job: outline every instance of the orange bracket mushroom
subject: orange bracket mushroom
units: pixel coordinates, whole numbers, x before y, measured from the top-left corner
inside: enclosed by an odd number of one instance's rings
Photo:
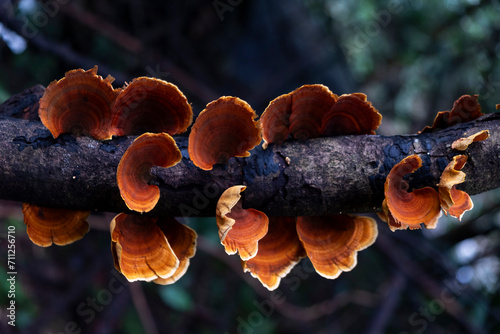
[[[69,244],[81,239],[89,230],[89,223],[86,221],[91,211],[79,211],[56,208],[41,207],[30,203],[23,203],[24,222],[27,227],[27,233],[31,241],[38,246],[47,247],[52,245],[53,243],[61,246]]]
[[[174,218],[168,217],[163,218],[159,218],[157,222],[158,227],[162,230],[179,262],[179,265],[175,272],[168,278],[158,278],[154,280],[154,283],[165,285],[172,284],[179,280],[186,272],[190,263],[190,259],[195,255],[197,234],[194,230],[184,224],[181,223]]]
[[[146,132],[158,133],[163,132],[173,135],[185,132],[192,122],[193,115],[191,107],[183,93],[175,85],[159,79],[146,77],[140,77],[135,79],[124,88],[117,97],[113,109],[113,119],[111,122],[111,130],[112,134],[117,136],[130,135],[139,135]]]
[[[210,102],[206,107],[199,115],[192,128],[189,136],[188,149],[189,155],[193,163],[198,167],[204,170],[211,170],[216,163],[226,163],[230,157],[246,157],[250,156],[250,150],[260,143],[261,139],[260,123],[254,120],[257,116],[255,112],[247,102],[235,97],[222,97],[217,100]]]
[[[337,95],[332,93],[326,86],[318,84],[313,85],[305,85],[297,89],[291,93],[292,97],[292,111],[290,115],[290,124],[289,131],[296,139],[303,140],[311,138],[317,138],[321,133],[323,119],[325,115],[337,101]]]
[[[312,85],[304,85],[289,93],[282,95],[271,101],[261,116],[260,121],[263,129],[264,149],[270,143],[280,143],[286,140],[289,134],[292,134],[295,138],[300,139],[316,138],[320,135],[322,126],[323,117],[337,100],[337,95],[332,93],[325,85],[318,84]]]
[[[167,167],[171,167],[175,165],[180,161],[182,157],[181,153],[172,137],[165,133],[154,134],[150,133],[146,133],[136,138],[121,158],[117,171],[117,181],[121,196],[129,209],[139,212],[147,212],[152,210],[158,202],[160,195],[160,191],[157,186],[148,184],[151,178],[150,171],[153,166]]]
[[[122,213],[114,218],[110,225],[111,241],[111,248],[116,269],[120,272],[131,282],[140,280],[147,281],[151,281],[159,278],[166,279],[175,274],[180,264],[180,262],[169,243],[163,231],[157,224],[158,218],[134,215],[130,215]]]
[[[454,217],[458,218],[460,220],[465,212],[471,210],[473,207],[473,203],[470,197],[466,192],[456,189],[456,185],[464,182],[465,180],[466,174],[461,171],[467,160],[467,156],[463,155],[453,157],[453,161],[451,161],[443,172],[440,179],[439,188],[439,194],[441,202],[441,206],[445,214],[449,214]]]
[[[268,290],[272,291],[278,287],[282,278],[286,276],[300,260],[306,256],[305,251],[297,235],[296,226],[296,217],[271,217],[269,220],[269,226],[267,234],[258,242],[258,251],[255,257],[242,263],[244,272],[249,272],[253,277],[258,279]]]
[[[111,84],[114,79],[109,75],[105,80],[97,74],[97,65],[86,72],[81,69],[72,70],[66,73],[64,78],[57,81],[53,81],[47,88],[39,103],[39,116],[42,122],[49,130],[55,139],[61,134],[70,132],[77,135],[89,135],[98,140],[102,140],[111,139],[112,136],[109,125],[112,117],[112,106],[120,89],[113,89]]]
[[[483,130],[470,136],[465,138],[461,138],[453,142],[451,147],[456,150],[463,151],[465,151],[471,143],[486,140],[489,136],[489,130]]]
[[[217,204],[216,215],[216,219],[219,230],[219,235],[222,245],[224,245],[226,253],[232,255],[239,251],[240,257],[244,262],[256,256],[258,249],[258,242],[267,234],[269,221],[268,217],[263,213],[254,209],[242,209],[241,194],[246,188],[245,186],[234,186],[224,191]]]
[[[454,103],[453,107],[451,111],[440,111],[436,116],[432,126],[427,126],[419,133],[428,133],[437,130],[443,129],[454,125],[460,123],[468,122],[478,118],[483,115],[484,115],[481,111],[481,107],[478,101],[478,95],[464,95],[457,99]]]
[[[368,247],[374,243],[378,234],[376,222],[371,217],[366,217],[341,214],[343,215],[336,215],[316,217],[298,217],[297,222],[297,232],[300,239],[303,244],[307,254],[318,274],[329,279],[335,279],[343,272],[352,270],[357,265],[357,252],[362,250]]]
[[[337,101],[323,117],[321,135],[326,136],[348,135],[375,134],[375,130],[379,127],[383,116],[377,111],[367,99],[366,95],[362,93],[340,95]]]
[[[441,216],[440,201],[438,193],[432,187],[426,187],[408,192],[409,184],[402,178],[407,174],[412,173],[422,166],[422,159],[417,155],[412,155],[407,157],[393,167],[387,177],[384,188],[385,198],[382,207],[387,206],[387,212],[380,217],[389,216],[387,221],[392,232],[398,229],[420,229],[422,222],[426,228],[431,229],[435,228],[439,217]]]

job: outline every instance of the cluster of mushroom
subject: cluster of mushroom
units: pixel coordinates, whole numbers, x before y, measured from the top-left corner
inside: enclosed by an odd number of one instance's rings
[[[357,252],[362,250],[373,244],[378,234],[376,222],[371,218],[352,215],[336,215],[316,217],[268,217],[263,212],[253,209],[243,209],[240,193],[245,190],[246,186],[233,186],[225,191],[220,198],[217,205],[216,218],[221,242],[224,246],[226,253],[232,255],[238,252],[242,262],[243,270],[259,280],[267,289],[272,290],[276,289],[281,281],[302,258],[309,257],[317,273],[326,278],[332,279],[336,278],[344,271],[349,271],[357,265]]]
[[[121,195],[129,209],[142,213],[149,211],[156,205],[160,192],[156,186],[147,184],[152,165],[171,167],[181,160],[181,153],[171,135],[182,133],[191,125],[193,116],[191,107],[186,98],[175,85],[155,78],[141,77],[135,79],[124,87],[116,89],[112,86],[113,79],[110,75],[104,79],[97,74],[97,66],[87,71],[78,69],[67,72],[65,77],[49,85],[40,101],[39,118],[55,138],[64,132],[79,135],[88,135],[98,140],[106,140],[116,136],[139,135],[123,156],[117,169],[117,181]],[[112,252],[116,269],[130,281],[143,280],[163,284],[172,284],[186,272],[190,258],[194,256],[197,236],[194,230],[170,217],[141,216],[121,213],[114,218],[110,225]],[[29,237],[36,245],[49,246],[53,243],[63,245],[79,240],[90,229],[86,219],[91,212],[40,207],[26,202],[23,209]],[[150,160],[136,159],[138,152],[144,153]]]
[[[130,281],[142,280],[169,285],[182,277],[195,253],[197,235],[195,231],[173,218],[141,214],[152,210],[158,202],[160,195],[159,187],[149,184],[152,166],[171,168],[181,161],[182,155],[172,136],[186,131],[193,121],[192,109],[183,93],[173,84],[154,78],[140,77],[121,88],[112,88],[113,77],[103,78],[97,74],[97,66],[87,71],[79,69],[67,72],[63,79],[50,83],[40,101],[39,117],[55,138],[67,132],[77,135],[88,135],[98,140],[107,140],[115,136],[139,135],[123,154],[117,169],[117,184],[126,206],[137,214],[119,213],[110,224],[111,246],[115,267]],[[224,96],[209,103],[197,118],[189,133],[188,154],[193,164],[203,170],[211,170],[215,164],[223,164],[233,157],[249,157],[251,151],[264,140],[264,150],[271,143],[279,144],[291,137],[302,140],[320,137],[346,135],[373,135],[381,122],[382,117],[361,92],[336,96],[325,85],[305,85],[271,101],[259,120],[251,105],[236,97]],[[378,233],[377,224],[372,218],[345,214],[314,217],[268,217],[265,213],[252,209],[243,209],[242,194],[247,186],[235,185],[222,194],[217,204],[216,217],[220,240],[228,254],[240,253],[244,271],[257,278],[269,290],[276,289],[284,276],[303,258],[308,257],[319,275],[332,279],[356,266],[358,252],[374,244]],[[466,193],[454,187],[466,179],[462,170],[468,156],[458,154],[443,172],[438,192],[429,186],[408,192],[408,183],[402,178],[422,166],[419,155],[411,155],[394,166],[385,182],[385,197],[379,217],[388,223],[391,230],[420,228],[422,222],[427,228],[434,228],[442,211],[460,219],[465,211],[472,209],[472,202]],[[41,246],[64,245],[82,238],[89,229],[86,219],[91,212],[45,208],[26,203],[23,207],[28,235],[33,242]],[[428,132],[458,123],[469,121],[482,115],[476,96],[465,95],[456,101],[452,111],[439,113],[432,127],[427,127],[421,132]],[[465,150],[470,143],[488,138],[487,130],[452,143],[452,149]],[[219,120],[232,119],[231,124]]]
[[[243,263],[243,270],[255,277],[269,290],[276,289],[284,276],[304,257],[308,256],[319,275],[332,279],[338,277],[341,272],[353,269],[357,262],[357,252],[373,244],[378,234],[376,222],[371,218],[352,215],[337,215],[314,217],[267,217],[265,213],[252,209],[242,209],[241,193],[247,188],[242,185],[235,185],[224,192],[217,203],[216,218],[221,242],[228,254],[239,254]],[[306,85],[272,100],[259,120],[255,121],[256,114],[248,104],[236,98],[224,97],[207,105],[196,121],[190,134],[188,150],[195,165],[208,171],[216,163],[225,163],[230,156],[250,156],[249,150],[261,143],[261,130],[265,148],[271,143],[281,143],[290,136],[302,140],[325,136],[356,134],[374,134],[381,121],[382,117],[366,98],[364,94],[358,93],[336,96],[325,85]],[[233,129],[217,125],[217,117],[228,112],[237,120]],[[199,141],[198,136],[211,139],[205,142]],[[224,108],[226,104],[231,104],[233,108]]]
[[[438,191],[431,187],[426,187],[408,192],[409,184],[402,178],[407,174],[412,173],[422,166],[422,159],[415,154],[405,158],[394,166],[387,177],[384,187],[385,198],[382,204],[382,212],[379,212],[379,217],[388,224],[392,231],[404,229],[420,229],[422,224],[429,229],[434,229],[442,212],[460,220],[465,212],[473,209],[473,204],[468,194],[463,191],[456,189],[456,185],[464,182],[466,174],[462,170],[467,160],[467,155],[456,155],[443,171],[438,186]],[[423,129],[422,133],[445,128],[463,122],[467,122],[482,116],[481,107],[477,101],[478,95],[464,95],[455,102],[451,111],[443,111],[438,113],[431,127],[427,126]],[[450,145],[453,150],[465,151],[471,143],[484,140],[490,136],[488,130],[484,130],[470,136],[456,140]]]

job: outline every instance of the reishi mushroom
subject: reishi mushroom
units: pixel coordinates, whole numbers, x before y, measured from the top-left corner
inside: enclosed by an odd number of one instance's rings
[[[446,167],[441,176],[439,186],[439,194],[441,202],[441,207],[445,213],[457,218],[460,220],[465,212],[471,210],[473,207],[473,203],[470,197],[466,192],[456,189],[456,185],[464,182],[466,175],[461,169],[463,168],[467,160],[467,156],[463,155],[453,156],[453,160]]]
[[[136,138],[121,158],[117,171],[117,181],[121,196],[129,209],[139,212],[147,212],[152,210],[158,202],[160,195],[160,191],[157,186],[148,184],[151,177],[150,171],[153,166],[167,167],[171,167],[175,165],[180,161],[182,157],[181,153],[172,137],[165,133],[154,134],[150,133],[146,133]]]
[[[233,186],[224,191],[218,201],[216,211],[216,220],[219,230],[219,235],[221,243],[225,248],[227,254],[232,255],[238,252],[242,260],[246,261],[252,258],[257,254],[258,248],[258,242],[267,234],[269,221],[268,217],[263,213],[257,210],[251,208],[247,209],[242,209],[241,194],[246,188],[245,186]]]
[[[214,101],[210,102],[197,118],[191,130],[189,137],[188,150],[190,158],[194,165],[204,170],[211,170],[216,163],[226,163],[230,157],[247,157],[251,155],[249,151],[261,142],[261,132],[259,122],[254,120],[257,116],[255,112],[249,104],[239,98],[224,96]]]
[[[402,229],[420,229],[422,222],[427,229],[432,229],[436,227],[438,219],[441,215],[440,201],[438,193],[432,187],[426,187],[408,192],[409,184],[402,178],[407,174],[412,173],[422,166],[422,160],[417,154],[406,157],[393,167],[387,176],[384,187],[384,191],[385,197],[383,207],[386,206],[388,211],[380,217],[391,215],[387,220],[391,231]]]
[[[113,113],[113,118],[111,122],[111,131],[114,136],[133,135],[139,135],[146,132],[158,133],[163,132],[173,135],[185,132],[192,122],[193,114],[191,107],[187,99],[177,86],[173,84],[160,79],[147,77],[139,77],[130,82],[118,95],[114,104]]]
[[[352,270],[357,265],[357,252],[367,248],[374,243],[378,234],[377,226],[375,220],[369,217],[341,214],[336,215],[313,217],[297,217],[297,233],[300,239],[303,244],[307,254],[318,274],[329,279],[335,279],[343,272]]]
[[[258,251],[255,257],[243,262],[243,268],[244,272],[249,272],[253,277],[258,279],[268,290],[275,290],[280,284],[281,278],[285,277],[302,258],[307,257],[302,244],[298,237],[296,229],[296,217],[269,217],[269,223],[268,232],[258,243]]]
[[[47,88],[39,103],[39,116],[44,126],[48,128],[55,139],[61,134],[70,132],[77,135],[89,135],[98,140],[102,140],[111,139],[112,135],[110,131],[110,121],[112,117],[112,107],[120,89],[114,89],[111,83],[115,80],[109,75],[105,80],[97,74],[97,66],[89,70],[85,71],[81,69],[77,69],[66,72],[65,77],[57,81],[53,81]]]
[[[174,274],[179,266],[180,262],[171,247],[161,228],[157,224],[158,218],[154,217],[133,215],[119,213],[112,221],[110,225],[111,241],[111,248],[116,269],[120,272],[131,282],[140,280],[147,281],[151,281],[160,278],[168,278]]]
[[[465,138],[461,138],[453,142],[451,147],[456,150],[463,151],[465,151],[471,143],[486,140],[489,136],[489,130],[483,130],[481,131],[476,133],[472,135]]]
[[[81,239],[89,230],[89,225],[87,219],[91,211],[84,211],[70,210],[58,208],[41,207],[30,203],[23,203],[24,222],[27,227],[27,233],[31,241],[38,246],[47,247],[53,244],[63,246],[74,242]]]

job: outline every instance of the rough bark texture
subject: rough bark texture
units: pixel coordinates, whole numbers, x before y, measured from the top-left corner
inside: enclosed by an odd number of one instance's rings
[[[258,146],[249,158],[232,158],[226,166],[218,165],[211,171],[203,171],[194,166],[188,158],[186,137],[175,137],[184,159],[176,166],[168,169],[153,167],[152,182],[161,188],[161,199],[152,213],[179,216],[214,216],[217,199],[224,190],[233,185],[248,185],[244,195],[244,206],[263,210],[269,215],[319,215],[335,213],[372,212],[379,209],[383,198],[383,188],[386,177],[392,166],[408,155],[419,154],[423,161],[423,167],[409,177],[410,187],[436,186],[441,173],[454,155],[462,153],[451,149],[451,143],[457,139],[485,129],[490,130],[490,138],[483,142],[473,143],[465,153],[470,157],[464,169],[467,181],[458,187],[474,195],[500,186],[500,113],[492,113],[472,122],[459,124],[451,128],[428,134],[401,136],[352,136],[315,139],[302,142],[290,141],[280,145],[271,145],[265,150]],[[0,122],[0,198],[10,200],[36,203],[40,205],[114,212],[126,211],[126,207],[120,196],[116,181],[116,170],[121,157],[135,137],[120,138],[102,142],[86,137],[61,136],[55,140],[47,129],[39,122],[5,116],[24,117],[22,110],[29,111],[37,104],[40,90],[21,92],[26,98],[15,97],[0,107],[0,112],[4,117]]]

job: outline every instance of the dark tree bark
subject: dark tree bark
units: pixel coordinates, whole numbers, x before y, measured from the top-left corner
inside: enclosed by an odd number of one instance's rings
[[[472,195],[500,187],[500,113],[492,113],[472,122],[459,124],[447,129],[428,134],[397,136],[349,136],[315,139],[302,142],[288,141],[281,145],[271,145],[264,151],[259,145],[248,158],[232,158],[227,165],[216,165],[212,171],[202,171],[193,165],[187,154],[187,137],[175,137],[183,156],[182,161],[174,167],[166,169],[154,167],[152,171],[152,182],[160,187],[161,199],[152,214],[179,216],[213,216],[219,195],[228,187],[241,184],[248,185],[244,195],[244,206],[262,210],[271,216],[282,215],[291,216],[373,212],[379,209],[384,196],[383,191],[385,179],[392,166],[408,155],[419,154],[424,166],[409,177],[410,187],[436,186],[442,171],[455,155],[463,153],[451,149],[451,143],[457,139],[485,129],[490,130],[490,138],[482,142],[473,143],[465,153],[469,158],[463,170],[467,174],[466,181],[458,187]],[[0,122],[0,199],[37,203],[38,205],[116,212],[127,211],[116,184],[116,170],[121,157],[135,137],[118,138],[108,141],[97,141],[90,138],[63,135],[56,140],[41,123],[12,117],[24,117],[22,110],[28,110],[38,103],[39,89],[26,91],[4,103],[0,108],[3,117]]]

